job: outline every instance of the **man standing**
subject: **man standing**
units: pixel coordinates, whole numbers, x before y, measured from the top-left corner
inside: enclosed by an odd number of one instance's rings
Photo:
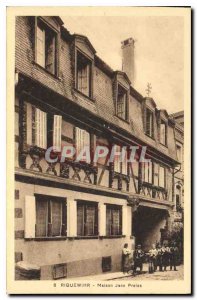
[[[153,249],[149,250],[149,273],[152,273],[156,271],[157,267],[157,256],[158,252],[154,243],[152,246],[152,248]]]
[[[137,268],[140,268],[140,272],[142,272],[143,268],[143,263],[144,253],[141,248],[141,247],[140,243],[137,247],[138,248],[134,251],[134,255],[133,256],[134,262],[133,275],[137,274],[136,273]]]

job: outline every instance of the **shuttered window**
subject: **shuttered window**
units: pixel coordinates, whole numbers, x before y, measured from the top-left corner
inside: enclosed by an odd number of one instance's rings
[[[122,174],[127,175],[127,169],[128,167],[126,154],[124,160],[123,158],[122,167]]]
[[[145,162],[147,163],[142,163],[142,178],[144,182],[151,183],[152,185],[152,174],[153,170],[151,169],[153,169],[152,162]]]
[[[80,236],[93,236],[98,234],[98,205],[97,203],[93,204],[86,201],[84,202],[78,201],[77,206],[77,235]]]
[[[120,161],[121,153],[120,155],[116,155],[114,158],[114,171],[120,173],[121,171],[121,159]],[[115,145],[116,152],[121,152],[121,147],[119,145]]]
[[[160,128],[160,143],[164,145],[166,145],[167,139],[166,124],[164,121],[161,121]]]
[[[118,89],[117,102],[117,116],[124,120],[128,119],[127,118],[127,92],[122,86],[118,85]]]
[[[108,236],[115,235],[121,235],[122,233],[122,207],[116,206],[107,205],[106,210],[106,233]]]
[[[47,114],[41,110],[37,108],[35,108],[35,145],[41,148],[47,149]]]
[[[37,237],[64,236],[66,235],[67,219],[67,212],[66,203],[64,199],[56,198],[57,197],[42,196],[40,195],[36,197],[36,232],[35,236]]]
[[[61,151],[61,143],[62,127],[62,116],[56,115],[54,115],[53,132],[53,147],[54,147],[59,151]]]
[[[76,146],[76,152],[78,155],[85,146],[91,147],[90,146],[90,135],[88,131],[87,133],[87,131],[77,127],[75,129]]]
[[[39,20],[37,20],[36,33],[36,62],[48,71],[53,74],[56,74],[57,64],[57,56],[56,58],[57,52],[57,45],[56,47],[57,34],[50,28]]]
[[[81,53],[79,52],[77,52],[77,89],[84,94],[90,97],[91,95],[91,66],[92,64],[90,60]]]
[[[146,134],[151,137],[153,137],[154,134],[153,123],[154,125],[153,120],[153,113],[150,109],[146,108]]]
[[[37,46],[36,53],[37,63],[41,65],[43,67],[45,67],[45,33],[44,29],[38,26],[37,27]]]
[[[165,168],[161,166],[159,166],[159,186],[164,188],[165,186]]]

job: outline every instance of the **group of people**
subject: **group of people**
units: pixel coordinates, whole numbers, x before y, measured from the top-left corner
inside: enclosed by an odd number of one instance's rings
[[[128,249],[128,244],[125,244],[123,249],[122,252],[122,265],[123,273],[129,273],[132,269],[133,271],[133,275],[135,275],[138,267],[141,273],[143,269],[143,264],[145,260],[146,257],[148,261],[148,269],[149,273],[153,273],[158,270],[161,271],[167,271],[167,267],[170,266],[171,271],[174,267],[174,271],[177,271],[178,251],[179,253],[178,248],[175,243],[173,243],[169,246],[168,246],[164,243],[163,245],[157,244],[157,246],[153,244],[151,249],[146,253],[143,251],[141,245],[138,245],[135,250],[133,254],[133,260],[131,260],[131,252],[129,248]]]

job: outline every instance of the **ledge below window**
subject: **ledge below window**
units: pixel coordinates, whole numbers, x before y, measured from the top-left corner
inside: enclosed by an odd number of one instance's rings
[[[101,239],[99,240],[105,239],[109,239],[124,238],[127,236],[125,235],[113,235],[109,236],[79,236],[71,237],[67,236],[57,237],[43,237],[29,238],[25,238],[25,241],[54,241],[69,240],[71,241],[74,240],[93,239]]]
[[[38,63],[36,61],[32,61],[33,64],[48,74],[54,78],[60,81],[62,81],[62,77],[61,79],[60,77],[53,73],[52,73],[46,69],[46,68],[42,66]]]
[[[124,238],[127,236],[125,235],[112,235],[108,236],[99,236],[99,239],[113,239],[120,238]]]

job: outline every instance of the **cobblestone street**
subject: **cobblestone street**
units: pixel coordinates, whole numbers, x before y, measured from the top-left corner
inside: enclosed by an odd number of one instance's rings
[[[148,273],[148,266],[146,265],[145,264],[143,274],[138,274],[135,276],[131,276],[123,278],[121,280],[137,280],[135,281],[144,280],[182,280],[184,279],[183,270],[183,265],[181,265],[177,267],[177,271],[170,271],[168,267],[166,272],[162,272],[156,271],[155,273],[151,274]],[[120,279],[116,279],[116,280],[120,280]]]

